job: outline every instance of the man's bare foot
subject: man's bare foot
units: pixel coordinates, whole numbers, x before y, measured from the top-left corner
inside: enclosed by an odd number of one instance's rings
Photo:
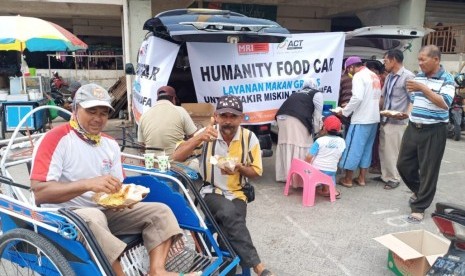
[[[354,185],[350,182],[346,182],[345,178],[341,178],[341,180],[340,178],[337,184],[341,185],[348,188],[350,188]]]

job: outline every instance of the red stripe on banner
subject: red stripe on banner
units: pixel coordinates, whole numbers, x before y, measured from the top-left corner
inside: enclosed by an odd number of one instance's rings
[[[264,53],[268,53],[269,51],[269,44],[267,43],[240,43],[237,45],[238,53],[241,54],[245,54]]]
[[[242,123],[250,124],[254,123],[255,124],[257,123],[270,122],[275,120],[276,112],[277,114],[278,109],[270,109],[272,110],[267,110],[252,112],[247,112],[245,113],[245,117]]]

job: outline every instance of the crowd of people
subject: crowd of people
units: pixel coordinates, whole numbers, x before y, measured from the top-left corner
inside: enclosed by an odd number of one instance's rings
[[[440,66],[441,54],[437,46],[429,45],[419,50],[418,61],[422,72],[415,76],[403,66],[403,52],[391,49],[384,56],[384,68],[372,69],[358,57],[352,56],[345,61],[341,84],[339,108],[333,115],[322,118],[323,94],[314,79],[306,78],[301,90],[293,94],[283,103],[276,116],[279,129],[276,162],[276,181],[285,182],[292,158],[303,159],[326,174],[343,187],[364,186],[371,180],[384,182],[384,189],[396,189],[402,180],[412,192],[409,202],[412,209],[407,221],[414,223],[422,221],[426,210],[433,201],[446,140],[446,123],[448,119],[448,110],[454,96],[453,77]],[[150,275],[184,275],[166,271],[164,265],[170,246],[182,236],[182,232],[171,209],[162,203],[140,203],[117,212],[100,207],[90,199],[96,192],[115,193],[122,187],[123,174],[119,147],[115,141],[102,133],[112,108],[111,99],[106,90],[96,84],[87,84],[79,87],[75,93],[71,107],[72,115],[69,123],[54,128],[44,135],[34,150],[31,177],[31,185],[37,205],[56,207],[76,207],[75,212],[85,220],[94,234],[117,275],[123,275],[119,258],[126,245],[115,235],[141,233],[150,258]],[[247,203],[251,200],[243,188],[248,181],[264,174],[259,140],[254,133],[241,126],[244,117],[243,104],[237,96],[223,96],[218,99],[214,116],[208,126],[198,130],[185,110],[177,106],[176,90],[169,86],[163,86],[157,90],[158,101],[140,120],[139,141],[148,147],[159,148],[174,161],[183,162],[198,155],[198,171],[204,182],[200,192],[214,218],[239,256],[243,267],[251,267],[258,276],[274,275],[260,259],[246,224]],[[233,157],[236,163],[232,168],[216,166],[211,159],[217,155]],[[372,179],[367,178],[375,151],[379,151],[380,175]],[[320,196],[329,196],[329,189],[323,185],[317,189]],[[341,191],[337,190],[337,198],[341,198]],[[336,180],[338,169],[342,175]],[[375,147],[378,135],[380,145]]]
[[[423,220],[425,211],[431,204],[435,194],[441,162],[445,147],[447,131],[446,127],[449,117],[449,111],[455,92],[453,77],[443,69],[440,63],[442,55],[436,45],[423,46],[418,55],[418,60],[421,73],[415,75],[403,66],[403,53],[399,50],[391,50],[386,52],[383,59],[385,65],[381,68],[370,61],[364,63],[360,57],[352,56],[346,59],[340,85],[339,108],[335,113],[342,122],[345,129],[341,134],[344,138],[344,147],[341,158],[336,160],[338,153],[333,153],[332,168],[338,167],[343,175],[334,182],[344,187],[365,186],[370,180],[382,182],[387,190],[398,188],[402,180],[412,192],[409,202],[412,211],[406,220],[411,223],[418,223]],[[283,154],[277,151],[277,161],[290,163],[293,158],[305,159],[315,165],[315,146],[302,145],[299,151]],[[306,135],[314,136],[318,134],[319,129],[306,129],[301,126],[300,131],[304,131]],[[367,177],[370,167],[378,169],[378,175],[369,180]],[[312,114],[303,114],[304,118],[299,119],[301,123],[313,119]],[[309,143],[317,144],[316,148],[320,148],[323,137]],[[342,147],[333,142],[325,147],[333,149]],[[276,181],[286,180],[276,170]],[[294,141],[286,143],[295,148]],[[330,116],[324,121],[335,119]],[[320,170],[325,171],[321,166],[317,165]],[[326,171],[330,176],[335,173]],[[354,171],[358,171],[358,175],[354,176]],[[326,190],[321,193],[326,196]],[[292,101],[291,96],[287,101]]]

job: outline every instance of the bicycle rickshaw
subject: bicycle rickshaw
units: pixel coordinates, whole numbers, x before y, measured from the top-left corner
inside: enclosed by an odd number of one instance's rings
[[[53,108],[68,112],[57,106],[42,106],[31,111],[21,120],[18,127],[13,133],[11,138],[0,142],[8,145],[1,149],[1,158],[0,165],[1,173],[0,180],[2,191],[0,195],[0,275],[114,275],[110,264],[104,256],[99,246],[85,222],[69,208],[43,208],[34,205],[34,196],[29,186],[17,182],[12,175],[13,168],[26,165],[28,169],[32,158],[26,154],[13,154],[15,148],[20,148],[27,144],[31,145],[43,133],[27,137],[17,137],[19,130],[29,116],[41,109]],[[202,275],[231,275],[241,261],[216,223],[197,190],[199,180],[197,173],[180,164],[173,164],[171,170],[162,173],[156,169],[147,170],[139,166],[123,164],[125,170],[129,175],[123,183],[133,183],[149,187],[151,191],[143,201],[163,202],[172,209],[185,235],[171,249],[165,266],[167,270],[186,273],[202,270]],[[125,275],[146,275],[149,269],[148,255],[142,243],[141,235],[127,235],[118,237],[128,244],[121,260]],[[222,239],[225,248],[220,249],[217,239]],[[250,275],[250,269],[244,269],[241,275]],[[132,158],[143,159],[142,157],[122,153]],[[193,201],[198,201],[198,209]]]

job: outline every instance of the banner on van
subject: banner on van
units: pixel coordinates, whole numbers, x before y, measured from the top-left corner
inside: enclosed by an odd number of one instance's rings
[[[154,36],[152,36],[143,41],[143,42],[138,54],[138,62],[136,72],[136,77],[134,83],[132,98],[133,106],[133,112],[136,122],[139,122],[141,115],[151,107],[156,101],[157,97],[156,93],[158,88],[167,84],[177,55],[179,50],[179,45],[167,41]]]
[[[240,43],[236,44],[216,43],[187,43],[190,65],[198,101],[215,104],[219,96],[234,95],[240,97],[244,103],[245,123],[250,124],[259,124],[273,121],[276,113],[283,102],[292,94],[300,90],[305,78],[310,77],[316,78],[319,85],[323,92],[325,103],[335,107],[338,100],[342,63],[345,37],[344,33],[312,33],[308,34],[294,34],[283,42],[279,44],[263,43]]]

